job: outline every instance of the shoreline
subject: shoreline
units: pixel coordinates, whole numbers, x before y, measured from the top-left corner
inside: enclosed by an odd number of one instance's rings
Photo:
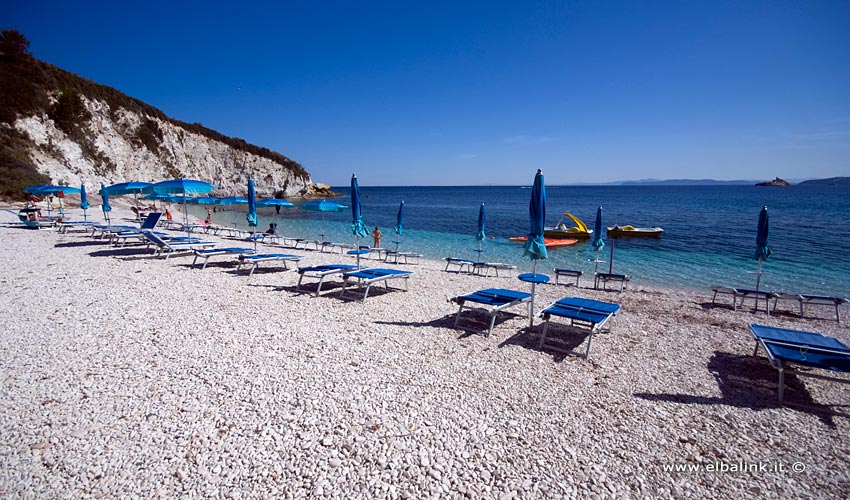
[[[786,399],[815,408],[779,407],[776,403],[776,372],[762,355],[753,359],[749,322],[819,332],[850,342],[846,305],[844,323],[836,323],[827,311],[818,319],[730,310],[726,300],[712,308],[710,292],[692,293],[635,285],[621,293],[571,286],[539,285],[535,311],[557,298],[571,295],[619,303],[623,309],[611,322],[611,332],[594,335],[589,361],[582,360],[586,339],[570,332],[559,335],[571,356],[536,349],[540,319],[529,333],[527,319],[506,314],[488,338],[451,328],[457,308],[445,299],[487,287],[529,288],[514,277],[485,277],[443,272],[444,262],[429,260],[409,266],[379,265],[413,270],[408,292],[375,290],[365,302],[339,300],[332,285],[319,297],[294,293],[297,273],[259,270],[250,278],[214,259],[206,270],[189,269],[190,258],[153,259],[137,247],[115,248],[80,234],[1,228],[2,279],[8,291],[0,301],[4,337],[0,354],[3,371],[0,490],[5,497],[107,496],[319,496],[525,498],[683,496],[846,496],[850,444],[848,415],[838,414],[847,397],[839,384],[787,376]],[[716,463],[804,463],[804,473],[777,471],[720,474],[707,466]],[[301,266],[332,262],[354,263],[351,257],[305,250],[286,251],[304,256]],[[115,220],[131,212],[113,204]],[[251,245],[202,235],[234,247]],[[672,472],[669,466],[690,466],[696,471]],[[15,218],[4,210],[3,223]]]

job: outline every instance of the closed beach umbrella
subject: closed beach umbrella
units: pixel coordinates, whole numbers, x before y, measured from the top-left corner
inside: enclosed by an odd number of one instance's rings
[[[119,196],[129,194],[134,194],[134,201],[136,209],[137,220],[141,223],[140,211],[138,205],[138,194],[145,192],[146,189],[152,185],[151,183],[143,182],[125,182],[112,185],[105,188],[106,191],[109,196]]]
[[[84,212],[84,220],[88,221],[87,220],[87,210],[90,206],[90,205],[87,199],[87,195],[85,185],[81,183],[80,193],[81,197],[81,201],[80,205]]]
[[[594,273],[598,272],[599,257],[598,259],[599,251],[604,247],[603,234],[603,216],[602,207],[600,206],[597,210],[594,226],[594,231],[591,243],[596,252],[594,263],[595,264]]]
[[[259,225],[257,213],[256,198],[253,178],[248,178],[248,212],[246,217],[249,227],[254,228]],[[254,238],[254,249],[256,252],[256,238]],[[252,229],[252,237],[254,232]]]
[[[529,256],[533,261],[533,273],[535,273],[537,261],[548,258],[548,254],[543,235],[544,230],[546,197],[544,181],[542,171],[538,169],[533,184],[529,206],[530,233],[527,236],[527,240],[524,246],[524,255]]]
[[[109,204],[108,195],[105,191],[105,186],[101,182],[101,188],[99,193],[102,198],[102,209],[104,216],[105,220],[109,223],[109,217],[108,213],[112,210]]]
[[[546,197],[545,186],[542,170],[538,169],[533,184],[529,206],[529,211],[530,231],[527,236],[527,240],[524,246],[524,255],[528,256],[532,259],[533,265],[531,281],[532,287],[532,294],[530,306],[530,310],[533,311],[534,305],[536,278],[536,268],[538,260],[547,259],[548,255],[543,234],[544,230]],[[533,326],[533,315],[529,314],[529,326]]]
[[[185,195],[190,194],[207,194],[218,186],[202,181],[191,179],[173,179],[154,184],[145,189],[145,192],[160,194],[167,194],[184,195],[183,202],[184,220],[184,224],[188,234],[190,230],[188,223],[188,215],[186,207],[187,202]]]
[[[321,235],[323,242],[325,237],[324,214],[326,212],[341,212],[348,208],[347,206],[332,201],[320,200],[314,200],[301,205],[302,210],[322,212],[322,230]]]
[[[351,197],[352,203],[351,207],[352,215],[352,231],[356,239],[355,248],[357,252],[357,267],[360,268],[359,238],[364,237],[368,235],[368,231],[362,219],[361,206],[361,199],[358,181],[355,174],[353,174],[351,180]]]
[[[481,260],[481,254],[483,251],[482,247],[482,243],[486,237],[485,232],[486,223],[486,219],[484,205],[482,202],[479,209],[478,224],[478,230],[476,235],[476,239],[478,242],[478,257],[477,261],[480,262]]]
[[[396,252],[398,252],[399,247],[402,234],[403,234],[403,223],[404,217],[405,203],[402,199],[397,214],[397,223],[394,228],[397,235],[396,246]]]
[[[767,260],[771,253],[770,249],[768,247],[768,241],[769,219],[766,205],[765,207],[764,205],[759,215],[756,240],[756,250],[755,257],[758,261],[758,265],[756,286],[756,290],[758,290],[760,285],[760,279],[762,272],[762,260]]]

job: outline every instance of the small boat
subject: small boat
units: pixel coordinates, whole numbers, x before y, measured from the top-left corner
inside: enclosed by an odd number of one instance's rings
[[[561,218],[555,226],[544,228],[544,237],[558,239],[558,238],[577,239],[581,239],[590,238],[594,230],[589,230],[585,223],[570,213],[564,212]],[[575,226],[569,228],[563,223],[564,217],[572,220]]]
[[[547,248],[552,247],[570,246],[575,244],[579,241],[575,239],[557,238],[544,238],[544,243]],[[527,241],[527,237],[510,237],[508,241],[523,242]]]
[[[617,225],[607,228],[608,237],[659,237],[663,234],[663,229],[659,227],[642,228],[629,225]]]

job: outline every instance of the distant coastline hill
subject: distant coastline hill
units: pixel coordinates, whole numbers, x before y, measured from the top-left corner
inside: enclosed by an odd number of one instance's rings
[[[684,186],[719,185],[751,185],[756,181],[750,180],[724,180],[702,179],[671,179],[667,180],[649,179],[643,179],[641,180],[616,182],[610,184],[617,185],[661,185]]]
[[[846,186],[850,185],[850,177],[831,177],[833,178],[807,180],[799,183],[799,185],[835,185]]]

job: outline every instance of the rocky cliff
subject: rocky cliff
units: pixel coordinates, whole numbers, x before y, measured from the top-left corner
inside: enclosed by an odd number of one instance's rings
[[[193,178],[220,185],[213,196],[246,195],[248,178],[253,176],[258,196],[316,197],[332,195],[326,185],[314,185],[309,175],[301,165],[279,153],[219,133],[196,123],[190,124],[168,117],[160,110],[111,88],[93,82],[36,59],[28,51],[29,41],[15,30],[3,30],[0,34],[0,194],[14,197],[22,195],[23,186],[48,183],[78,186],[83,182],[92,190],[102,183],[107,185],[128,181],[156,182],[174,178]]]
[[[309,196],[314,189],[309,175],[253,153],[238,150],[224,143],[185,129],[165,120],[120,108],[112,111],[107,103],[80,96],[84,107],[92,116],[83,126],[92,144],[82,144],[56,126],[55,122],[46,115],[19,117],[13,127],[30,141],[28,154],[40,173],[49,176],[53,183],[77,186],[82,183],[93,186],[129,181],[156,182],[162,180],[181,177],[198,179],[219,185],[217,196],[245,195],[248,176],[254,177],[258,196]],[[138,138],[142,126],[156,131],[152,149]]]

